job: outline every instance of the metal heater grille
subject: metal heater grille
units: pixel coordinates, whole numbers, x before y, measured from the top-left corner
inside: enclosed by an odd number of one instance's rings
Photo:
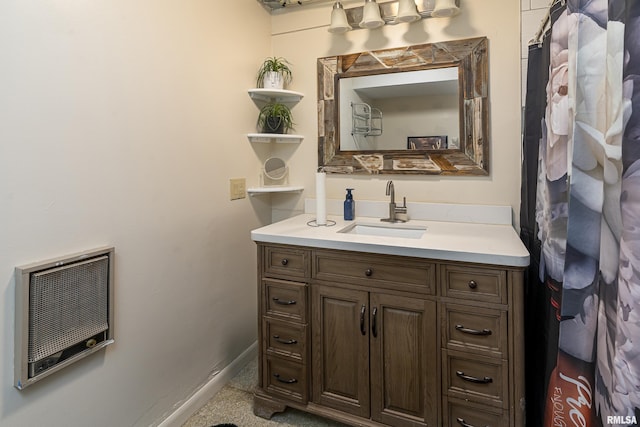
[[[15,323],[14,386],[20,390],[114,343],[113,310],[114,247],[103,247],[92,250],[20,266],[15,268]]]
[[[108,256],[103,256],[98,258],[33,274],[31,278],[30,291],[30,304],[28,362],[35,362],[65,349],[108,329]]]

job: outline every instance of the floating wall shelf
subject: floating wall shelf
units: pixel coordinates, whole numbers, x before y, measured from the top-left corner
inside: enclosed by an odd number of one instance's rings
[[[288,192],[300,192],[304,190],[304,186],[266,186],[264,187],[256,187],[247,189],[248,194],[252,196],[263,194],[281,193]]]
[[[282,90],[274,89],[254,88],[248,90],[249,94],[251,98],[257,101],[269,102],[290,103],[296,103],[300,101],[304,96],[302,93],[289,90],[281,89]]]
[[[251,133],[247,135],[250,142],[259,143],[269,143],[273,142],[280,143],[300,143],[305,137],[301,135],[289,134],[280,134],[258,133]]]
[[[258,107],[269,102],[276,102],[292,106],[298,103],[304,96],[302,93],[283,89],[276,89],[254,88],[247,91],[249,95]],[[294,144],[301,143],[304,138],[302,135],[288,134],[258,133],[250,133],[246,135],[251,143],[281,143]],[[247,188],[247,193],[251,196],[278,193],[288,193],[303,192],[304,186],[276,185],[262,185],[258,187]],[[288,184],[288,181],[286,181],[278,184]],[[261,184],[264,184],[264,180],[261,180]]]

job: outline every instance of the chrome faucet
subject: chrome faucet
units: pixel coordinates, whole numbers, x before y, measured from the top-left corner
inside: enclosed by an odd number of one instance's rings
[[[404,222],[408,221],[406,202],[406,197],[403,197],[403,206],[397,206],[395,202],[395,191],[393,181],[389,180],[386,187],[386,195],[390,196],[389,211],[389,217],[381,219],[381,221],[394,223],[397,222]]]
[[[390,203],[392,204],[395,204],[395,193],[393,181],[391,181],[391,180],[387,182],[386,191],[386,195],[389,196],[389,194],[391,199]]]

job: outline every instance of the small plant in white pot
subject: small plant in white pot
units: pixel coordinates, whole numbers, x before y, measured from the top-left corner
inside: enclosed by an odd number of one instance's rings
[[[292,73],[289,62],[285,59],[281,57],[270,57],[265,60],[258,71],[256,85],[259,87],[270,89],[282,89],[292,81]]]

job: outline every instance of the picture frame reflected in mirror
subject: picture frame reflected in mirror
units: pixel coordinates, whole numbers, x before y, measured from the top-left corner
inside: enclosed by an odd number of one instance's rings
[[[439,136],[413,136],[407,138],[407,148],[411,150],[433,150],[448,149],[448,136],[444,135]]]

